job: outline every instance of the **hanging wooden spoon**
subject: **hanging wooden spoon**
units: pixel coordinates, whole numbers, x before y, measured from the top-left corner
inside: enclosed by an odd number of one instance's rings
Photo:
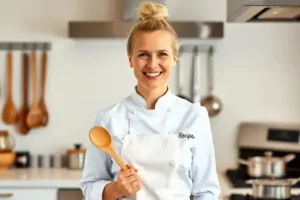
[[[12,89],[13,81],[13,57],[12,52],[10,49],[7,53],[7,80],[8,88],[7,99],[4,105],[2,116],[4,123],[9,124],[14,124],[17,120],[17,110],[15,105],[13,101]]]
[[[43,114],[43,116],[42,125],[45,126],[47,125],[49,118],[47,109],[45,101],[45,87],[46,79],[47,63],[47,59],[46,46],[44,50],[42,53],[42,68],[41,72],[42,74],[41,78],[42,82],[41,88],[42,86],[41,97],[39,104],[39,107]]]
[[[36,53],[33,49],[31,60],[31,65],[32,71],[31,69],[32,79],[33,98],[33,102],[27,117],[26,120],[27,123],[29,127],[34,128],[39,127],[42,125],[43,115],[42,111],[40,110],[38,102],[37,89],[37,62]]]
[[[98,148],[109,154],[112,158],[113,157],[118,164],[121,168],[122,170],[126,170],[128,168],[116,153],[113,146],[111,137],[107,130],[105,128],[98,126],[94,126],[90,131],[89,136],[92,143]]]
[[[18,125],[19,132],[25,135],[26,133],[27,135],[30,130],[30,128],[27,124],[26,119],[29,111],[28,100],[28,79],[29,61],[29,57],[28,53],[24,52],[22,56],[22,75],[23,99],[23,104],[20,110],[19,114]]]

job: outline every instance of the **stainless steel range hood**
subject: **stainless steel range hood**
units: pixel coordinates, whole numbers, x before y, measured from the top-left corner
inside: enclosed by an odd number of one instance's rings
[[[109,21],[111,22],[103,21],[69,21],[69,37],[72,38],[90,39],[103,38],[124,38],[128,37],[130,29],[133,24],[133,21]],[[189,38],[187,39],[193,38],[197,39],[197,38],[206,40],[207,39],[219,39],[223,38],[224,32],[224,26],[223,22],[176,22],[171,22],[171,24],[174,28],[179,38]]]
[[[227,22],[300,22],[300,0],[227,0]]]
[[[120,19],[113,21],[70,21],[68,25],[69,37],[72,38],[83,39],[120,38],[124,38],[128,37],[131,28],[137,17],[136,9],[143,0],[123,0],[121,4],[122,15]],[[221,21],[170,21],[171,25],[173,26],[177,33],[179,38],[198,39],[219,39],[223,38],[224,34],[224,23]],[[154,2],[166,5],[166,0],[151,0]]]

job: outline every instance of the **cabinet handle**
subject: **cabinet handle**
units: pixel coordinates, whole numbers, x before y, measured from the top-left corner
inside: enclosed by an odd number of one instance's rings
[[[0,194],[0,198],[9,198],[13,196],[13,193],[2,193],[4,194]]]

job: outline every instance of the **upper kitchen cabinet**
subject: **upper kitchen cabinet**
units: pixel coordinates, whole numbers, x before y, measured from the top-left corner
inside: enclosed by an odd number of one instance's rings
[[[129,32],[132,26],[136,21],[137,17],[137,9],[139,5],[144,0],[124,0],[121,6],[120,18],[116,20],[82,21],[78,20],[74,21],[69,21],[68,30],[69,38],[87,39],[118,38],[124,38],[128,37]],[[169,21],[174,28],[177,33],[179,38],[210,40],[213,39],[222,39],[224,36],[224,23],[221,21],[205,21],[189,20],[185,21],[173,20],[170,19]],[[166,5],[166,0],[154,0],[153,2],[160,3]]]
[[[241,23],[258,22],[300,22],[300,0],[227,0],[227,22],[237,22]]]

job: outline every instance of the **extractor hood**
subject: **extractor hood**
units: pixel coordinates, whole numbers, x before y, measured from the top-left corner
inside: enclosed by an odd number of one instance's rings
[[[300,22],[300,0],[227,0],[227,22],[242,22],[240,23],[247,22]]]
[[[131,21],[126,20],[122,21],[69,21],[69,37],[72,38],[90,39],[103,38],[124,38],[128,37],[131,28],[134,22]],[[171,24],[175,30],[179,38],[186,38],[188,39],[193,38],[198,39],[196,38],[203,39],[219,39],[223,38],[224,26],[223,22],[199,22],[195,21],[179,22],[173,21],[169,23]]]
[[[143,0],[123,0],[121,4],[122,15],[120,19],[112,21],[69,21],[68,27],[69,37],[72,38],[83,39],[120,38],[124,38],[128,37],[130,29],[135,22],[137,17],[136,9]],[[224,34],[224,23],[221,21],[180,21],[169,20],[170,23],[174,28],[179,38],[198,39],[219,39],[223,38]],[[151,0],[154,2],[166,5],[166,0]]]

